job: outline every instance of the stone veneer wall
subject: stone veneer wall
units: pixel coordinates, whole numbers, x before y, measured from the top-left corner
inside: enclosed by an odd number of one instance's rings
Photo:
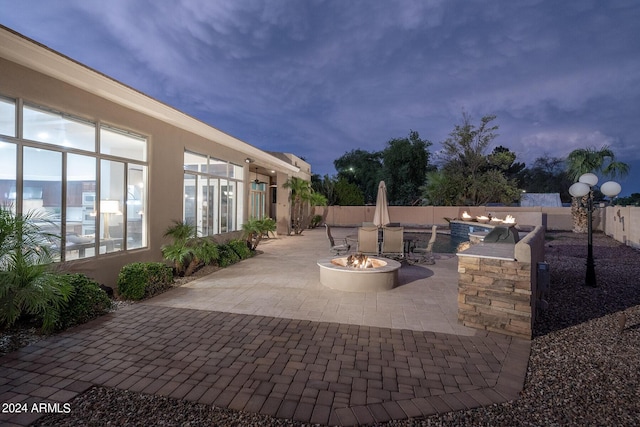
[[[465,255],[466,251],[458,254],[458,270],[459,276],[458,291],[458,320],[466,326],[501,333],[531,340],[536,311],[537,293],[537,263],[544,260],[544,227],[538,226],[515,245],[506,244],[480,244],[472,246],[474,255]],[[513,257],[496,255],[496,245],[501,252],[513,253]]]

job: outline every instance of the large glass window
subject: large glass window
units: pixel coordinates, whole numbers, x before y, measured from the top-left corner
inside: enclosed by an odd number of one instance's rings
[[[224,161],[210,157],[209,162],[209,166],[207,172],[212,175],[223,177],[228,177],[228,163]]]
[[[250,218],[261,219],[265,217],[266,213],[266,184],[262,182],[251,182],[250,199],[250,205],[249,216]]]
[[[42,220],[39,225],[41,230],[52,235],[60,236],[62,215],[62,153],[54,151],[25,147],[23,153],[23,180],[22,203],[22,212],[32,215],[37,220]],[[59,238],[55,238],[56,245],[59,249],[61,245]]]
[[[143,219],[146,211],[146,191],[145,186],[147,173],[146,172],[146,167],[138,165],[128,165],[126,210],[127,214],[127,234],[126,249],[132,249],[146,246],[147,237]]]
[[[220,232],[228,232],[234,229],[229,227],[229,215],[230,205],[232,202],[233,193],[228,180],[220,180],[220,201],[219,205],[220,227]]]
[[[238,230],[242,227],[243,210],[242,193],[244,187],[241,180],[243,176],[242,167],[221,160],[190,152],[185,152],[184,157],[184,220],[195,225],[199,235],[205,236]],[[225,178],[238,175],[238,180]]]
[[[147,140],[143,137],[111,127],[94,123],[56,111],[30,105],[23,105],[21,115],[16,115],[16,106],[21,104],[0,96],[0,203],[12,206],[16,212],[31,213],[40,219],[42,229],[58,236],[56,244],[62,261],[80,259],[117,251],[144,247],[148,244],[146,215],[147,199]],[[20,134],[24,139],[14,139]],[[98,142],[102,150],[97,152]]]
[[[243,222],[244,206],[244,183],[241,181],[235,181],[236,189],[236,195],[234,199],[236,221],[235,224],[235,229],[240,230],[242,227]]]
[[[103,125],[100,129],[100,153],[142,161],[146,161],[147,153],[147,149],[146,139],[133,135],[129,133],[108,127]]]
[[[208,160],[207,156],[201,155],[194,153],[189,152],[185,152],[184,157],[184,170],[189,171],[206,173],[207,171]]]
[[[0,134],[9,136],[14,137],[16,136],[16,110],[14,101],[3,98],[0,97]]]
[[[99,253],[112,252],[124,249],[124,240],[125,236],[124,231],[125,222],[123,216],[123,212],[125,177],[125,164],[121,162],[102,160],[100,171],[101,176],[100,185],[100,196],[98,212],[100,216],[99,222],[101,233],[102,242]]]
[[[199,200],[197,197],[196,185],[198,176],[193,174],[185,173],[184,176],[184,211],[183,213],[184,221],[189,224],[196,225],[198,221],[197,208]]]
[[[60,146],[68,148],[75,148],[88,151],[95,151],[95,143],[96,139],[95,128],[95,124],[82,121],[77,118],[72,118],[61,113],[52,112],[29,106],[24,106],[23,111],[23,137],[26,139]]]
[[[66,247],[66,260],[95,256],[95,246],[96,214],[95,210],[96,190],[96,159],[93,157],[74,154],[68,154],[66,165],[67,169],[66,186]]]
[[[14,144],[0,141],[0,204],[3,206],[9,206],[15,209],[16,195],[16,145]]]

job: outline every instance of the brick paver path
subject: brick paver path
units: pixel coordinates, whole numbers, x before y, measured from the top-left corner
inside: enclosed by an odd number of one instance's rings
[[[164,307],[140,303],[14,352],[0,359],[0,402],[66,402],[94,385],[98,385],[160,395],[313,423],[350,425],[400,419],[481,406],[516,398],[523,385],[531,342],[490,333],[480,333],[472,337],[425,332]],[[28,424],[38,418],[38,413],[10,414],[0,414],[0,423]]]

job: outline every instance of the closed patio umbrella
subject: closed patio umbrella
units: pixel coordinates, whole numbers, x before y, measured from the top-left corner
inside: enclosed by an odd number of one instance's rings
[[[377,227],[381,227],[390,223],[389,215],[388,210],[388,203],[387,199],[386,186],[384,181],[380,181],[378,189],[377,197],[376,202],[376,207],[374,213],[373,222]]]

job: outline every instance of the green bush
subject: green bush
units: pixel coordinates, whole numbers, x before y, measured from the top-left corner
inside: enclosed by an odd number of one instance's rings
[[[170,287],[173,282],[173,273],[172,268],[162,263],[131,263],[123,267],[119,273],[117,285],[119,294],[122,298],[134,300],[139,300],[144,298],[148,298],[162,292]]]
[[[228,246],[232,248],[238,255],[240,259],[244,259],[248,258],[252,256],[252,252],[249,247],[247,241],[238,239],[236,240],[232,240],[228,242]]]
[[[184,273],[184,276],[190,276],[202,266],[211,264],[218,261],[219,255],[218,245],[214,241],[207,237],[197,238],[190,239],[187,243],[191,251],[192,258],[188,265],[188,266]]]
[[[185,275],[186,270],[189,269],[190,264],[193,264],[190,269],[193,273],[198,262],[195,258],[193,247],[189,245],[189,242],[196,238],[197,228],[193,225],[187,222],[175,221],[173,225],[167,228],[164,237],[168,237],[172,239],[172,243],[162,246],[162,253],[164,258],[174,263],[175,271],[177,275]]]
[[[218,246],[219,254],[218,266],[222,267],[226,267],[239,261],[241,259],[234,249],[227,243]]]
[[[243,230],[243,237],[247,240],[247,244],[251,250],[255,250],[259,243],[263,237],[268,237],[269,233],[272,233],[276,231],[276,224],[275,220],[268,218],[259,219],[251,218],[242,226]]]
[[[323,220],[323,217],[320,215],[314,215],[311,220],[310,223],[310,228],[314,228],[318,227]]]
[[[68,302],[64,305],[60,312],[60,316],[57,325],[57,329],[65,329],[71,326],[84,323],[97,317],[107,312],[111,306],[111,301],[104,290],[100,288],[99,284],[93,280],[82,274],[66,274],[60,276],[60,279],[66,281],[72,288]]]
[[[69,297],[72,288],[63,280],[59,280],[58,275],[52,272],[54,253],[51,243],[60,237],[44,231],[40,225],[51,224],[47,216],[35,213],[15,214],[9,206],[0,206],[0,328],[10,327],[21,318],[28,317],[42,323],[42,330],[47,333],[54,329],[59,319],[60,312]]]

